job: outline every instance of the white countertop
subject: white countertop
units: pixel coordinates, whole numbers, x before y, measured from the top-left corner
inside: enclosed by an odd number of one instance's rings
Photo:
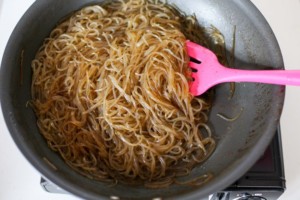
[[[79,199],[71,195],[55,194],[48,193],[43,190],[39,184],[40,179],[40,175],[23,156],[18,149],[12,139],[5,125],[2,114],[0,114],[0,200],[40,199],[45,200],[71,200]],[[252,0],[268,21],[274,32],[280,45],[284,59],[286,69],[300,69],[300,38],[300,0]],[[279,200],[296,200],[300,199],[300,158],[298,146],[300,146],[300,87],[287,87],[286,94],[285,103],[281,120],[285,172],[287,189]],[[23,14],[34,0],[0,0],[0,61],[2,58],[3,52],[8,39],[14,27]]]

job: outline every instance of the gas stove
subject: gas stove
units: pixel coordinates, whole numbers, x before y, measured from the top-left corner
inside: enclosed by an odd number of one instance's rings
[[[281,136],[280,126],[279,128],[278,126],[275,136],[263,155],[249,171],[243,176],[230,186],[224,190],[213,194],[206,198],[208,200],[275,200],[279,198],[286,188],[285,183],[284,167],[283,158]],[[42,178],[40,184],[47,192],[54,193],[68,193],[52,183]]]

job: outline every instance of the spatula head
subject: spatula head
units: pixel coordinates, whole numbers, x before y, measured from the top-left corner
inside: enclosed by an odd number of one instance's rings
[[[190,93],[195,96],[201,95],[205,92],[210,88],[216,84],[214,81],[214,77],[218,72],[217,68],[220,65],[218,61],[217,57],[213,52],[206,48],[198,44],[194,43],[190,41],[187,41],[186,43],[188,55],[192,58],[189,63],[189,67],[192,68],[192,75],[193,81],[190,81],[189,85]],[[195,59],[196,61],[193,60]]]

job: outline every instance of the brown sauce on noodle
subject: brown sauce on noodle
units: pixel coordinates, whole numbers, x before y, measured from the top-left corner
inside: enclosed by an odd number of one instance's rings
[[[211,131],[207,124],[207,116],[210,106],[204,98],[194,97],[189,93],[188,76],[188,65],[189,59],[185,47],[185,40],[189,39],[204,44],[202,37],[203,31],[199,27],[194,17],[184,15],[169,5],[156,1],[131,0],[127,1],[118,0],[99,5],[88,6],[76,12],[69,18],[58,25],[44,42],[32,63],[33,74],[32,83],[32,104],[38,118],[37,123],[50,148],[59,153],[69,166],[87,177],[101,181],[135,183],[143,183],[148,187],[164,187],[175,182],[177,176],[187,175],[196,165],[206,159],[214,148],[215,143],[211,136]]]

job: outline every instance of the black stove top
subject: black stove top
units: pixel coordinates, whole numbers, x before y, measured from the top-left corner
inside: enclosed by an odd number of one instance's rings
[[[222,191],[214,194],[210,196],[209,200],[275,200],[279,198],[286,188],[285,183],[284,167],[283,158],[280,127],[279,126],[271,143],[263,155],[251,169],[243,176],[229,187]]]
[[[250,170],[242,177],[234,183],[229,187],[224,190],[211,195],[206,199],[211,200],[275,200],[279,198],[286,188],[285,184],[284,167],[282,150],[281,135],[280,127],[279,126],[271,143],[267,149],[264,154]],[[47,180],[41,178],[41,186],[47,191],[53,193],[66,193],[66,192]]]

